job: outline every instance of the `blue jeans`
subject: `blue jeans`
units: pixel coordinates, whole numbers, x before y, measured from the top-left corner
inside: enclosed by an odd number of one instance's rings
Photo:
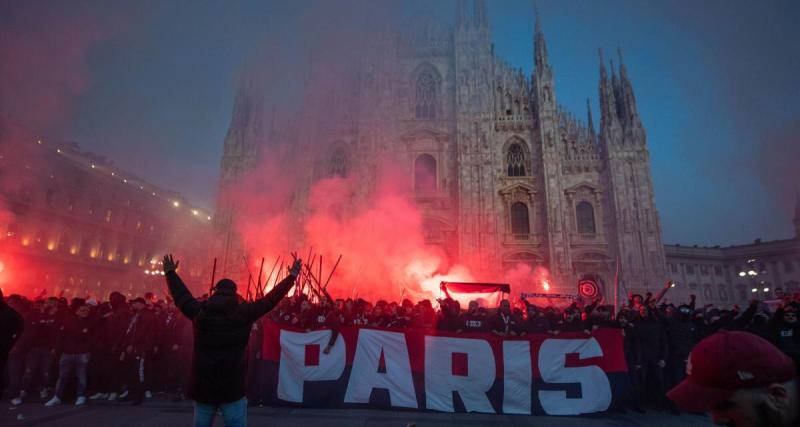
[[[218,409],[222,412],[224,423],[226,427],[246,427],[247,423],[247,398],[242,398],[240,400],[228,403],[218,404],[210,404],[195,402],[194,419],[194,427],[211,427]]]
[[[53,353],[47,348],[36,347],[30,349],[26,355],[25,364],[25,369],[23,377],[23,390],[30,392],[38,390],[43,390],[50,386],[51,372]],[[41,382],[37,383],[35,375],[41,371]]]
[[[90,353],[83,353],[81,354],[62,354],[59,360],[59,375],[56,387],[56,396],[62,399],[64,390],[72,374],[73,369],[77,377],[77,384],[76,397],[85,397],[85,393],[87,384],[87,374],[90,357]]]

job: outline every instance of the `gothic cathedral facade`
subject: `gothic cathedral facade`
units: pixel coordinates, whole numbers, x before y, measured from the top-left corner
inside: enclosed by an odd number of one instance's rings
[[[364,198],[373,188],[377,156],[390,155],[407,173],[411,196],[423,214],[426,241],[443,249],[452,260],[486,272],[499,273],[520,264],[547,267],[560,293],[575,293],[577,280],[591,275],[604,283],[608,298],[616,275],[629,293],[657,290],[666,278],[664,247],[654,198],[645,130],[640,120],[632,86],[621,58],[618,69],[611,63],[610,76],[601,54],[599,76],[600,127],[596,132],[590,109],[585,123],[558,105],[555,76],[549,63],[544,34],[537,16],[533,44],[533,74],[529,77],[494,54],[485,1],[475,0],[471,8],[459,0],[454,28],[431,17],[422,17],[396,37],[376,38],[376,54],[358,68],[353,80],[325,95],[332,117],[324,135],[333,135],[324,150],[304,151],[305,140],[314,138],[302,111],[284,126],[268,125],[257,97],[240,87],[224,148],[220,184],[221,195],[246,172],[257,166],[258,152],[277,138],[288,142],[308,163],[307,185],[332,173],[364,180]],[[223,236],[226,254],[237,244],[229,229],[237,208],[220,203],[215,221]]]

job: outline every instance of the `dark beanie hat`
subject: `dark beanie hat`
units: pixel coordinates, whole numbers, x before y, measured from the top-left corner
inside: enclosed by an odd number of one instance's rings
[[[215,289],[215,294],[231,295],[236,293],[237,289],[237,285],[232,280],[228,279],[222,279],[216,284]]]
[[[146,302],[142,297],[138,297],[133,299],[130,301],[131,304],[136,303],[146,304]]]

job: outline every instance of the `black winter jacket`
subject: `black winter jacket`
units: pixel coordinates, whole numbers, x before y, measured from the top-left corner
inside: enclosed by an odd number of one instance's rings
[[[234,402],[246,396],[247,348],[252,324],[262,316],[271,311],[293,286],[295,279],[290,274],[261,299],[250,303],[240,303],[236,294],[215,293],[206,301],[200,302],[193,297],[177,273],[171,271],[166,274],[167,285],[177,307],[193,322],[194,340],[190,381],[188,392],[189,397],[201,403],[216,404]]]
[[[634,323],[634,332],[639,343],[641,352],[641,363],[651,363],[667,359],[668,351],[668,347],[666,329],[661,322],[653,318],[639,318]]]
[[[6,304],[2,299],[2,293],[0,293],[0,363],[7,356],[14,344],[20,336],[24,327],[24,321],[21,315],[15,310]]]
[[[90,318],[81,318],[74,314],[70,314],[65,317],[59,330],[57,347],[63,354],[80,354],[89,353],[92,348],[92,339],[97,321]]]
[[[699,332],[695,324],[689,319],[682,320],[677,318],[673,318],[668,320],[666,324],[668,337],[668,345],[671,356],[685,360],[698,341]]]

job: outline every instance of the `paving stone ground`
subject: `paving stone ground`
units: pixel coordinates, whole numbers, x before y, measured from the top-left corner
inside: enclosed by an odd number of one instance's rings
[[[652,411],[645,414],[628,413],[601,414],[577,417],[558,417],[478,414],[452,414],[404,411],[362,410],[301,409],[276,407],[253,407],[248,412],[250,426],[306,426],[310,427],[369,426],[405,426],[410,422],[420,427],[427,426],[562,426],[566,427],[615,426],[669,427],[674,426],[710,426],[708,418],[695,415],[683,414],[676,416],[669,413]],[[47,409],[40,404],[27,403],[13,409],[7,401],[0,402],[0,426],[82,427],[87,426],[154,427],[168,427],[191,426],[192,416],[192,405],[188,402],[173,403],[167,396],[156,396],[141,406],[117,403],[92,403],[84,407],[77,407],[67,404]],[[223,426],[222,421],[218,419],[214,426]],[[23,420],[16,419],[22,413]]]

